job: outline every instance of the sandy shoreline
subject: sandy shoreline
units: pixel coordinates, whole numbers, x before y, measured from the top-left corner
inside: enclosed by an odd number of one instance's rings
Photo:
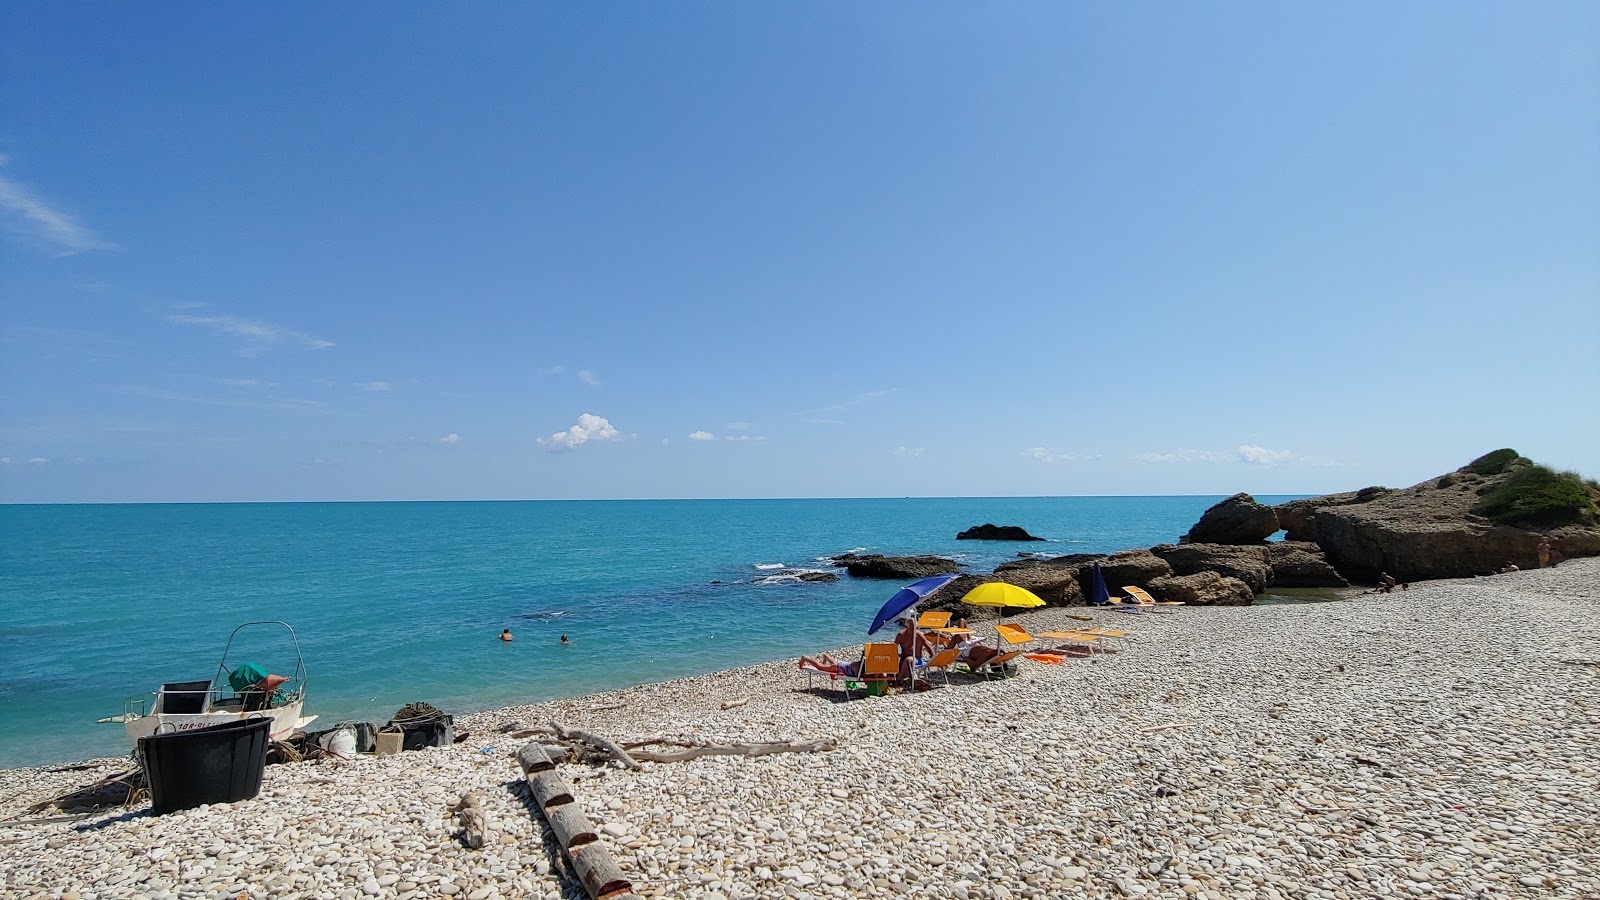
[[[724,741],[837,738],[836,752],[647,764],[642,772],[563,766],[576,794],[641,895],[664,897],[939,897],[1170,896],[1175,897],[1600,896],[1594,853],[1600,823],[1600,559],[1578,559],[1551,570],[1416,585],[1408,592],[1338,603],[1190,610],[1135,617],[1095,611],[1096,623],[1134,632],[1121,652],[1049,668],[1026,662],[1021,678],[838,704],[823,689],[811,693],[791,661],[459,718],[467,744],[399,756],[269,767],[260,799],[154,818],[143,807],[19,824],[28,805],[122,768],[124,760],[0,771],[0,896],[188,896],[579,897],[556,873],[524,800],[504,724],[556,721],[619,738],[685,733]],[[483,791],[498,841],[478,852],[457,843],[448,806],[468,788]],[[1034,630],[1086,624],[1049,609],[1017,621]]]

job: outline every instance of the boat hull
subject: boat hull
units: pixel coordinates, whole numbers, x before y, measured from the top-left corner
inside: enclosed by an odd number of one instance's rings
[[[161,734],[193,730],[252,719],[265,718],[274,720],[269,732],[270,741],[284,741],[297,730],[314,720],[315,716],[304,718],[300,716],[302,706],[301,702],[291,702],[275,708],[245,712],[234,710],[215,710],[199,713],[162,713],[126,718],[124,725],[128,737],[136,743],[141,738]]]

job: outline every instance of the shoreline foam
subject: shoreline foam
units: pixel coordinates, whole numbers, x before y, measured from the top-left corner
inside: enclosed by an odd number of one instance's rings
[[[667,897],[870,896],[954,897],[1155,896],[1367,897],[1387,893],[1563,897],[1600,896],[1592,855],[1600,681],[1600,559],[1578,559],[1551,570],[1413,585],[1411,591],[1344,602],[1189,610],[1135,617],[1095,611],[1096,625],[1134,632],[1124,652],[1050,667],[1026,664],[1020,678],[840,704],[810,691],[790,660],[457,719],[469,743],[400,756],[270,767],[258,800],[159,817],[113,809],[76,820],[29,824],[0,821],[0,894],[101,896],[399,896],[566,896],[523,798],[504,725],[555,720],[621,739],[673,732],[729,741],[836,737],[838,751],[647,765],[642,772],[563,766],[579,800],[642,895]],[[0,817],[100,775],[55,766],[0,771]],[[499,841],[476,853],[456,843],[448,805],[467,789],[480,789]],[[1084,624],[1053,608],[1013,620],[1035,630]],[[749,696],[749,704],[725,711],[720,704]]]

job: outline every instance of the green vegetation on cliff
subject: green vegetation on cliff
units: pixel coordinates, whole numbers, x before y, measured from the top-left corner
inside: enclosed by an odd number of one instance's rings
[[[1467,472],[1483,476],[1491,476],[1501,474],[1515,462],[1522,458],[1515,449],[1504,448],[1493,451],[1474,460],[1463,468]]]
[[[1477,503],[1477,512],[1500,524],[1558,525],[1582,521],[1592,521],[1597,511],[1590,486],[1577,473],[1561,472],[1520,459],[1512,450],[1500,450],[1481,458],[1467,467],[1476,471],[1478,464],[1500,454],[1513,454],[1501,464],[1499,471],[1511,470],[1505,479]]]

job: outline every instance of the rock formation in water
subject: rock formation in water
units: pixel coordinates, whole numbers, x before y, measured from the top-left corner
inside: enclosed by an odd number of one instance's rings
[[[1248,493],[1239,493],[1209,508],[1187,534],[1180,538],[1179,543],[1244,544],[1262,541],[1281,529],[1273,507],[1260,504]]]
[[[955,535],[957,540],[989,540],[1012,541],[1043,541],[1044,539],[1032,535],[1020,526],[998,526],[988,523],[981,525],[973,526]]]
[[[897,557],[890,557],[879,554],[862,555],[847,553],[830,559],[833,564],[845,568],[852,577],[907,580],[924,578],[942,574],[954,574],[960,571],[961,565],[953,560],[930,555]]]

